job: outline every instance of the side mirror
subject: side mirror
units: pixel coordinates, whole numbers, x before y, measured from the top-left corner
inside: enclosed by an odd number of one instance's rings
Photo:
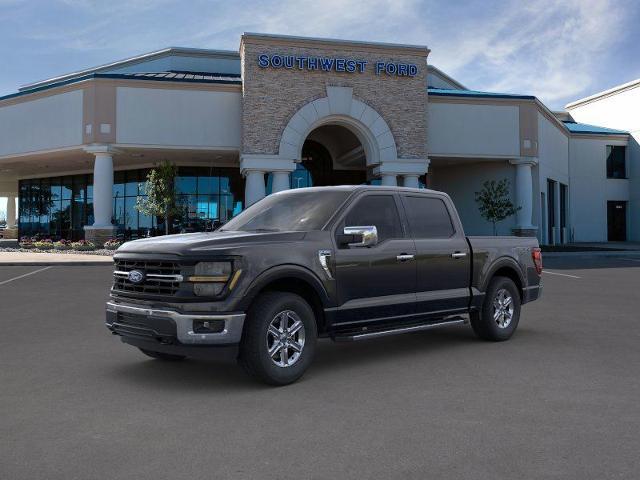
[[[350,247],[367,247],[376,245],[378,242],[377,226],[348,226],[344,228],[343,235],[339,236],[338,240],[341,245],[346,245]]]

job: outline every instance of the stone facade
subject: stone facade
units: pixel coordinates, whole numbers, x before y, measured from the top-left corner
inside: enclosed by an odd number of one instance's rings
[[[315,40],[282,39],[275,40],[267,36],[244,35],[240,48],[243,77],[242,154],[277,155],[282,134],[289,120],[302,107],[315,99],[327,97],[327,86],[352,87],[353,98],[363,102],[378,112],[388,124],[396,143],[398,158],[409,159],[426,159],[427,58],[428,49],[421,47],[411,48],[396,46]],[[292,68],[261,68],[257,62],[260,54],[293,55],[297,56],[343,58],[368,61],[364,73],[352,73]],[[415,76],[397,76],[375,73],[375,63],[379,61],[418,65]]]

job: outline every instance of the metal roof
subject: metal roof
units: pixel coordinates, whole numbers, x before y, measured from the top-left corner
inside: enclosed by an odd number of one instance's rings
[[[603,127],[569,121],[563,121],[564,125],[568,128],[571,133],[579,134],[622,135],[627,135],[630,133],[628,131],[612,129]]]
[[[150,72],[121,74],[109,73],[95,73],[47,84],[42,86],[7,95],[0,97],[0,101],[23,96],[42,91],[58,87],[81,82],[87,80],[104,78],[111,79],[124,79],[191,83],[216,84],[231,84],[242,85],[241,75],[227,74],[180,72],[171,71],[169,72]]]
[[[470,90],[446,89],[433,88],[428,88],[428,95],[445,96],[456,96],[482,98],[501,98],[524,99],[533,100],[537,97],[530,95],[515,94],[503,93],[489,92]]]
[[[239,59],[239,53],[235,51],[205,49],[178,47],[169,47],[163,49],[112,62],[95,67],[93,67],[24,85],[19,88],[19,91],[35,89],[42,86],[92,74],[136,64],[158,58],[174,55],[201,56],[225,58]]]

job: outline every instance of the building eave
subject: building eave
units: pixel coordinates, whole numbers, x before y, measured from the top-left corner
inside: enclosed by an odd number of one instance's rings
[[[97,73],[92,73],[85,75],[42,85],[42,86],[29,89],[10,94],[0,97],[0,102],[7,100],[24,97],[41,92],[93,80],[102,79],[125,80],[171,83],[200,84],[234,85],[241,86],[242,82],[240,78],[231,80],[223,79],[210,80],[208,79],[182,79],[154,77],[147,77],[129,74]]]

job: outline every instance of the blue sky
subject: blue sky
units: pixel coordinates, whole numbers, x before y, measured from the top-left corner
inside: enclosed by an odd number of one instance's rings
[[[640,43],[640,2],[604,0],[527,1],[367,0],[342,1],[332,0],[227,1],[121,0],[0,0],[0,94],[12,93],[19,85],[168,46],[237,49],[241,32],[248,31],[420,44],[425,44],[433,50],[428,60],[472,89],[535,94],[552,109],[560,108],[567,102],[609,87],[640,77],[638,50]]]

